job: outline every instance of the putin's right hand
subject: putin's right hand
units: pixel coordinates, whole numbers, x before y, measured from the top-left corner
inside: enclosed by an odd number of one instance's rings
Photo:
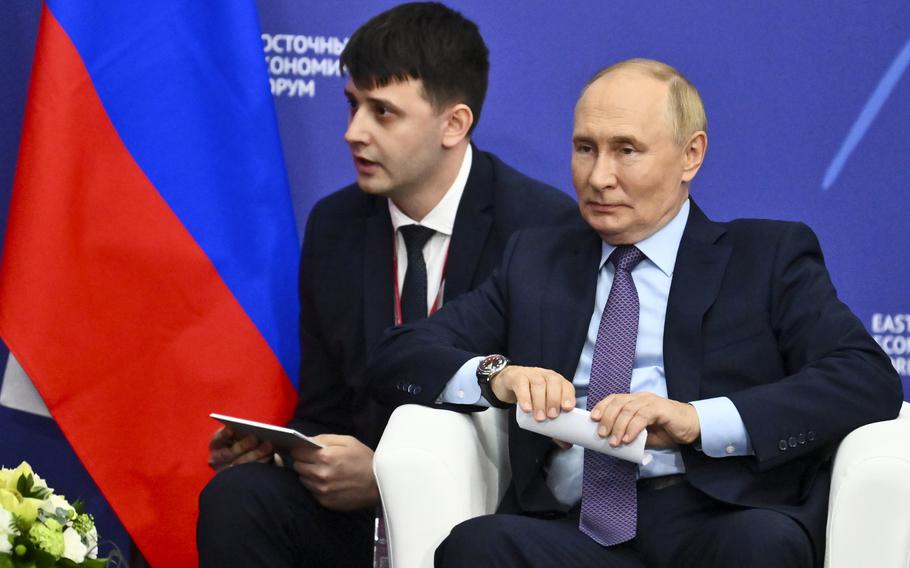
[[[490,382],[490,386],[495,396],[506,403],[516,403],[524,412],[531,412],[537,421],[558,417],[561,412],[571,411],[576,405],[575,389],[572,383],[554,371],[541,368],[509,365],[496,374]]]

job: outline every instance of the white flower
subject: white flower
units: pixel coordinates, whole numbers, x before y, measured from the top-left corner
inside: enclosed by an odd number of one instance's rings
[[[41,488],[46,488],[53,492],[53,489],[48,486],[45,480],[36,473],[32,471],[34,487]]]
[[[75,516],[75,512],[72,506],[68,503],[64,497],[54,494],[52,494],[41,504],[40,509],[44,511],[48,516],[55,517],[57,516],[57,510],[60,509],[64,511],[64,520],[69,516],[68,511],[73,511],[72,516]]]
[[[11,513],[0,506],[0,553],[10,553],[12,550],[12,545],[10,537],[18,535],[18,532],[12,524],[13,520]]]
[[[82,563],[85,559],[88,548],[83,544],[82,539],[76,530],[72,528],[66,528],[63,533],[64,547],[63,557],[68,559],[77,564]]]
[[[84,535],[83,539],[88,549],[87,557],[93,559],[97,559],[98,549],[98,536],[97,529],[94,527]]]

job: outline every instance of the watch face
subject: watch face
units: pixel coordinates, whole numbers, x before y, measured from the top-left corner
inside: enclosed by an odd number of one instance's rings
[[[478,377],[490,378],[488,377],[505,367],[509,360],[503,356],[498,354],[494,354],[488,356],[482,360],[478,367]]]
[[[492,354],[483,359],[478,366],[477,373],[476,373],[482,396],[494,407],[499,408],[508,408],[512,405],[499,399],[493,391],[490,383],[491,379],[506,367],[511,362],[505,357],[498,354]]]

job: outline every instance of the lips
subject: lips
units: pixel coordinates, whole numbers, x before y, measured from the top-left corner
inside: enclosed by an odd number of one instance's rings
[[[595,212],[605,214],[612,213],[625,206],[621,204],[606,204],[593,201],[587,201],[586,203],[587,207]]]
[[[360,156],[354,155],[353,156],[355,167],[358,173],[364,175],[369,175],[374,173],[381,167],[379,163],[372,161]]]

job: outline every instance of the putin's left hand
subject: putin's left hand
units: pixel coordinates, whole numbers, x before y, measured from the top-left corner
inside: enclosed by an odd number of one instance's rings
[[[328,434],[313,437],[326,447],[321,448],[303,447],[294,449],[291,453],[293,460],[293,467],[302,482],[320,504],[329,509],[341,511],[348,511],[377,506],[380,502],[378,489],[373,472],[373,450],[352,436]]]
[[[695,407],[690,404],[671,400],[646,392],[624,394],[611,394],[596,404],[591,412],[591,419],[600,422],[598,433],[602,438],[609,438],[610,445],[614,447],[631,442],[645,428],[649,429],[646,446],[652,448],[663,448],[694,443],[700,436],[700,423]]]

